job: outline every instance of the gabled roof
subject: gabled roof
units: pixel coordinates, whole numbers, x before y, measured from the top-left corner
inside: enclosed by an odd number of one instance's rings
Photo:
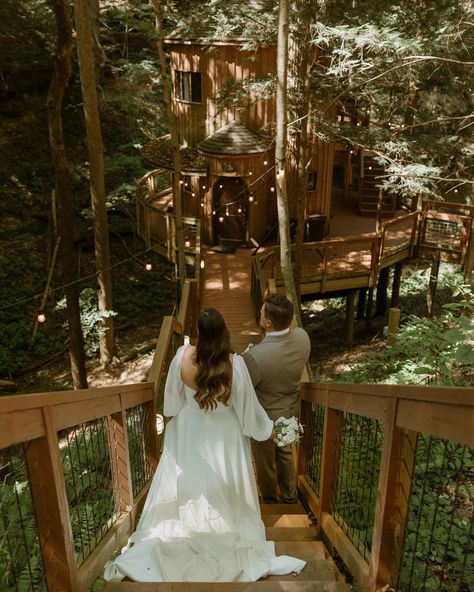
[[[148,162],[156,166],[161,166],[170,170],[174,170],[174,151],[170,134],[154,139],[144,145],[141,151],[141,156]],[[207,171],[207,164],[196,148],[190,147],[180,147],[181,159],[181,168],[183,174],[190,173],[205,174]]]
[[[200,142],[197,147],[200,152],[208,154],[223,155],[240,155],[260,153],[265,152],[270,148],[268,140],[260,136],[244,126],[235,120],[221,128]]]

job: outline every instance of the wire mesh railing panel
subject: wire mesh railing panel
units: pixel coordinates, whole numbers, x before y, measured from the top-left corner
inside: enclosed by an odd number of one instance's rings
[[[0,451],[0,586],[1,592],[34,592],[47,590],[36,521],[31,493],[24,456],[23,446],[13,446]]]
[[[126,410],[129,452],[131,471],[133,495],[136,496],[153,476],[153,471],[147,451],[146,443],[150,437],[156,437],[156,435],[150,433],[151,429],[151,425],[148,417],[143,405],[141,404]]]
[[[300,445],[304,448],[304,460],[303,475],[316,493],[319,493],[320,483],[320,475],[322,454],[324,419],[324,406],[314,403],[309,403],[305,402],[302,409],[303,414],[302,419],[304,430],[303,437]]]
[[[400,576],[399,587],[400,592],[474,592],[474,449],[448,441],[420,434],[417,442],[414,472]]]
[[[60,449],[64,472],[78,566],[83,563],[114,523],[116,515],[106,418],[100,418],[89,422],[79,424],[60,434]]]
[[[381,454],[383,439],[383,422],[345,412],[343,416],[343,421],[338,436],[338,443],[339,457],[336,461],[338,465],[335,500],[335,504],[332,510],[334,518],[364,558],[369,559],[371,549],[376,499],[378,486]]]

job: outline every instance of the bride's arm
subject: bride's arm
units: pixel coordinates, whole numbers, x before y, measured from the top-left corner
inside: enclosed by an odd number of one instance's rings
[[[233,356],[233,377],[231,403],[238,417],[243,433],[248,436],[260,441],[267,440],[270,438],[273,430],[273,421],[270,419],[258,400],[247,368],[244,361],[240,355]]]
[[[186,401],[184,389],[184,385],[182,381],[180,373],[182,356],[184,352],[185,346],[181,346],[177,351],[169,367],[165,385],[164,396],[164,407],[163,412],[164,416],[175,416],[184,405]]]

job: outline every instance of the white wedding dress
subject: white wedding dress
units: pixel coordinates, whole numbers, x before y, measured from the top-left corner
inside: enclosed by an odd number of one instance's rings
[[[181,360],[186,346],[182,346],[171,363],[165,387],[164,415],[173,416],[166,428],[163,453],[148,494],[138,526],[121,555],[106,566],[104,578],[109,581],[119,581],[126,577],[139,582],[174,581],[208,582],[253,581],[271,574],[299,573],[305,565],[304,561],[288,556],[275,556],[274,543],[265,539],[265,529],[261,518],[256,484],[252,467],[249,437],[264,441],[271,436],[273,424],[257,400],[245,363],[240,356],[234,354],[232,392],[229,406],[220,405],[213,411],[201,411],[194,398],[195,391],[183,384],[181,377]]]

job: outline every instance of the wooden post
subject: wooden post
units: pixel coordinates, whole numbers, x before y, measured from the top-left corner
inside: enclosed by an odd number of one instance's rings
[[[387,311],[388,305],[387,295],[389,276],[389,268],[387,267],[380,270],[379,276],[377,284],[376,303],[376,316],[385,316]]]
[[[373,303],[374,291],[373,287],[370,287],[368,291],[367,298],[366,315],[365,319],[366,323],[366,327],[367,331],[371,331],[372,329],[372,315]]]
[[[337,480],[339,469],[341,442],[341,435],[343,420],[343,412],[328,407],[328,395],[326,395],[324,424],[319,495],[319,511],[317,517],[317,537],[321,538],[321,532],[322,516],[324,512],[330,513],[334,508],[335,504]]]
[[[355,293],[357,293],[353,290],[347,294],[346,299],[346,306],[345,335],[345,339],[348,344],[352,343],[354,330],[354,323],[355,301]]]
[[[434,304],[436,295],[439,272],[440,262],[440,250],[436,249],[433,253],[432,263],[431,268],[429,286],[427,296],[427,301],[428,315],[431,316],[433,315]]]
[[[403,550],[404,533],[410,495],[415,455],[416,433],[398,428],[396,424],[396,416],[398,399],[394,396],[389,403],[385,424],[384,438],[381,459],[378,490],[375,514],[369,574],[369,591],[374,592],[387,586],[396,586],[398,582],[398,574],[400,567]]]
[[[397,262],[395,265],[393,278],[391,299],[390,306],[393,307],[397,307],[399,303],[399,299],[401,280],[403,268],[403,262]]]
[[[114,492],[116,511],[121,512],[131,511],[133,504],[133,492],[129,454],[128,436],[125,410],[122,403],[121,411],[112,415],[108,419],[108,425],[109,445],[111,468]]]
[[[54,425],[52,407],[43,407],[43,418],[45,429],[45,435],[30,442],[25,446],[25,456],[32,496],[34,502],[39,538],[43,559],[48,591],[79,592],[76,568],[75,549],[62,463],[60,454],[58,436]]]
[[[388,325],[388,329],[386,343],[391,346],[395,344],[396,340],[396,335],[398,331],[400,319],[400,308],[390,308],[389,315]]]
[[[367,299],[367,289],[365,288],[360,288],[358,291],[357,309],[356,316],[357,319],[363,319],[365,315],[365,310]]]

